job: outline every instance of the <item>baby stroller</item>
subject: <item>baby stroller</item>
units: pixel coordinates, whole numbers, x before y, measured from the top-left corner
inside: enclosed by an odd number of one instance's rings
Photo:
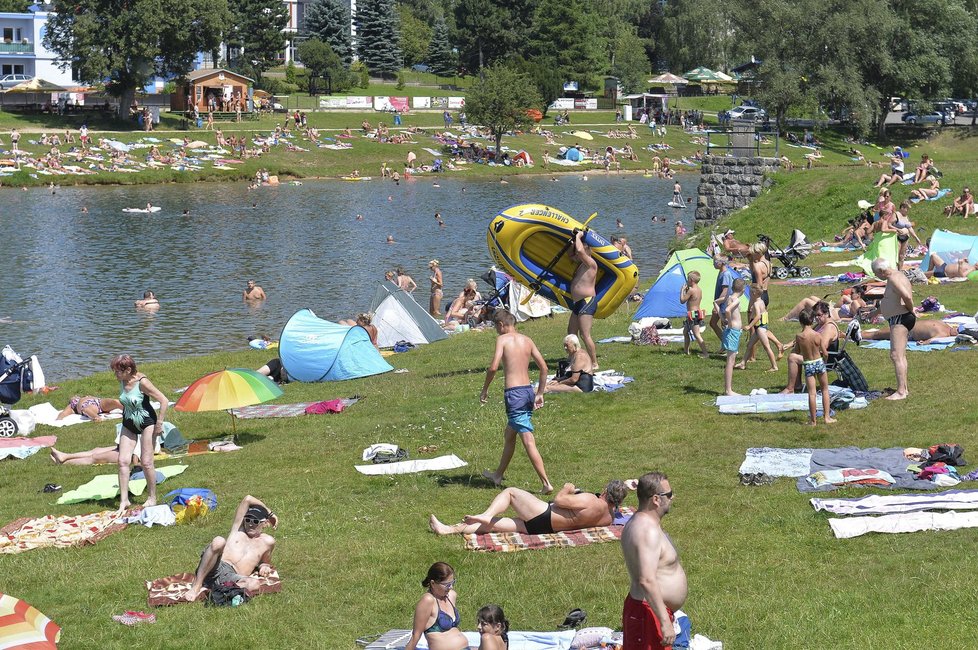
[[[781,262],[783,266],[773,268],[772,273],[775,278],[783,280],[790,276],[806,278],[812,276],[812,269],[807,266],[799,266],[798,262],[806,258],[812,251],[812,245],[807,242],[806,235],[799,230],[795,229],[792,234],[789,246],[782,249],[767,236],[762,234],[758,234],[758,240],[768,245],[768,256],[775,258]]]
[[[11,417],[7,405],[12,405],[19,401],[22,391],[34,390],[35,382],[35,374],[33,368],[37,362],[36,357],[32,356],[24,360],[9,346],[5,346],[0,354],[0,437],[14,437],[18,432],[17,422]],[[42,372],[40,385],[44,385]],[[39,363],[35,368],[40,371]]]

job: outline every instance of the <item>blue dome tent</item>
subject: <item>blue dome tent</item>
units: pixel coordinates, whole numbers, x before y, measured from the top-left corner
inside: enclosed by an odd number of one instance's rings
[[[281,360],[290,378],[304,382],[337,381],[368,376],[393,370],[373,345],[366,330],[358,326],[347,326],[320,319],[310,309],[302,309],[294,314],[286,324],[280,336],[279,351]]]
[[[708,314],[712,314],[714,289],[719,273],[714,267],[712,258],[699,249],[686,249],[674,253],[669,259],[656,280],[647,292],[632,320],[638,320],[648,317],[671,318],[686,318],[687,308],[680,301],[680,292],[688,274],[694,270],[701,274],[700,286],[703,292],[701,307]],[[749,288],[741,299],[741,311],[746,310],[749,299]],[[732,269],[736,277],[742,277],[740,273]]]

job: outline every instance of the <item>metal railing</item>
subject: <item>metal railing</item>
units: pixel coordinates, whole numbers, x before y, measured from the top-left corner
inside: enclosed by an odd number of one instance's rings
[[[779,134],[774,128],[766,129],[754,122],[734,120],[729,128],[723,129],[712,129],[706,132],[706,153],[710,155],[731,155],[735,157],[780,157],[779,150]]]
[[[0,54],[13,53],[21,54],[24,53],[34,53],[34,47],[33,43],[0,43]]]

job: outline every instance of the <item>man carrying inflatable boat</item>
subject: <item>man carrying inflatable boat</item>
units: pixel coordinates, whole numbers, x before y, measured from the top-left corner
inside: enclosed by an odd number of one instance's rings
[[[597,272],[597,264],[591,256],[590,248],[584,242],[584,230],[575,230],[573,236],[573,249],[572,258],[579,263],[570,284],[570,290],[572,301],[571,314],[568,324],[568,334],[579,335],[590,357],[593,371],[598,369],[595,346],[594,342],[591,336],[591,330],[598,303],[596,296],[595,284]]]

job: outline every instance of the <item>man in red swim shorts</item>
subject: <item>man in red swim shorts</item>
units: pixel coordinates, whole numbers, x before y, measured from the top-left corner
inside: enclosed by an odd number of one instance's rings
[[[639,508],[626,525],[621,538],[621,546],[631,581],[629,593],[625,600],[623,611],[624,650],[669,650],[676,637],[673,615],[685,602],[688,592],[687,580],[674,545],[661,526],[661,520],[670,509],[674,495],[666,474],[659,472],[650,472],[638,479]]]

